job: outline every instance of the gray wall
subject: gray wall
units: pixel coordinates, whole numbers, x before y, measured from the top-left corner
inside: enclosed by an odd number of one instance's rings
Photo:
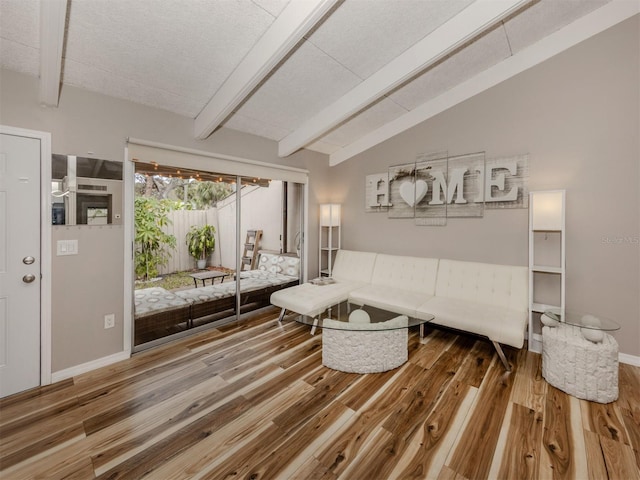
[[[53,253],[52,262],[52,371],[57,371],[121,351],[123,344],[123,277],[124,273],[122,260],[116,260],[124,258],[123,226],[119,225],[111,226],[55,226],[52,232]],[[65,256],[55,256],[56,241],[64,239],[77,239],[79,255]],[[104,330],[104,315],[114,313],[116,323],[113,329]]]
[[[639,21],[636,17],[346,162],[329,169],[326,156],[305,150],[285,159],[278,159],[276,142],[222,128],[203,143],[192,138],[193,120],[159,110],[65,86],[57,110],[39,107],[37,79],[8,71],[0,71],[0,124],[52,132],[53,152],[86,156],[89,150],[98,158],[122,160],[126,136],[310,169],[309,244],[310,278],[317,274],[317,215],[319,202],[343,203],[343,246],[350,249],[527,265],[527,210],[487,211],[482,219],[450,219],[446,227],[416,227],[411,220],[390,220],[383,214],[364,214],[364,175],[386,171],[388,166],[413,161],[417,153],[447,150],[453,155],[484,150],[489,157],[530,153],[530,189],[535,190],[559,188],[567,189],[567,306],[612,318],[624,326],[617,336],[622,352],[640,356],[640,249],[637,241],[640,229],[639,114]],[[101,329],[103,314],[122,308],[123,266],[117,259],[122,257],[122,229],[111,227],[81,233],[58,228],[53,239],[82,236],[79,256],[53,258],[53,371],[60,371],[122,350],[122,316],[117,312],[115,330]],[[607,243],[606,238],[635,237],[636,243]],[[95,255],[106,247],[110,257]]]
[[[566,189],[567,261],[566,293],[567,307],[612,318],[623,326],[616,335],[622,352],[640,356],[640,250],[639,241],[640,197],[639,147],[640,77],[640,20],[637,16],[395,137],[331,169],[332,200],[344,204],[343,246],[347,248],[401,254],[523,265],[528,264],[528,210],[490,210],[480,219],[450,219],[445,227],[417,227],[412,220],[386,218],[386,213],[364,213],[364,191],[365,175],[383,172],[390,166],[414,161],[417,153],[448,150],[451,155],[483,151],[490,157],[530,153],[530,190]],[[614,243],[625,237],[632,240]]]
[[[220,129],[204,142],[193,139],[193,120],[164,111],[70,87],[63,86],[59,108],[43,108],[38,103],[38,82],[36,78],[0,69],[0,124],[51,132],[53,153],[70,154],[120,161],[124,158],[125,139],[131,137],[303,168],[310,169],[310,236],[310,275],[317,275],[317,223],[318,199],[329,170],[326,155],[304,150],[286,159],[277,158],[277,142],[227,129]],[[122,351],[123,335],[123,232],[122,227],[55,227],[52,235],[53,247],[58,239],[79,239],[79,256],[52,257],[52,371],[56,372]],[[103,329],[103,316],[108,313],[116,313],[116,328],[107,330]]]

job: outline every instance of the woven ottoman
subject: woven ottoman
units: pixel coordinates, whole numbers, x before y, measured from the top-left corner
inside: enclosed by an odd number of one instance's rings
[[[616,341],[611,335],[605,333],[602,343],[594,343],[585,339],[582,334],[579,327],[561,324],[556,327],[544,326],[542,330],[543,341],[542,358],[542,375],[549,384],[571,395],[581,399],[603,403],[614,402],[618,397],[618,345]]]
[[[400,316],[385,322],[358,324],[351,324],[330,319],[324,319],[322,341],[323,345],[322,356],[323,365],[332,369],[352,373],[376,373],[388,371],[397,368],[408,361],[408,320],[406,316]]]

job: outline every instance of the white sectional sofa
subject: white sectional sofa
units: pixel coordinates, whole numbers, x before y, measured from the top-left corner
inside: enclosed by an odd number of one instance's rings
[[[281,308],[280,321],[287,310],[306,315],[317,316],[329,306],[345,300],[357,305],[367,305],[419,318],[434,314],[432,323],[487,337],[491,340],[507,370],[509,366],[500,343],[522,349],[528,312],[528,272],[526,267],[501,265],[430,258],[410,257],[342,250],[337,255],[333,273],[334,284],[322,286],[305,284],[284,289],[271,294],[271,303]]]

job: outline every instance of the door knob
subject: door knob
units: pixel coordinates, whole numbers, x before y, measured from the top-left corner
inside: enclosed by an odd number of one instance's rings
[[[34,263],[35,262],[35,258],[31,256],[28,256],[23,258],[23,263],[27,265],[30,265]]]
[[[36,278],[35,275],[31,274],[27,274],[29,275],[24,275],[22,279],[24,283],[32,283],[35,279]]]

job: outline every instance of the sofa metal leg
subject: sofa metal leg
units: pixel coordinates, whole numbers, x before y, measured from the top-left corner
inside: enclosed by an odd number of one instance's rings
[[[314,320],[312,328],[310,333],[311,335],[315,335],[316,329],[319,321],[317,316]]]
[[[280,323],[281,324],[286,312],[286,309],[284,308],[282,308],[280,314],[278,318],[278,323]]]
[[[492,342],[498,354],[498,355],[504,366],[507,371],[511,371],[510,365],[509,364],[499,343],[495,341],[492,340]]]

